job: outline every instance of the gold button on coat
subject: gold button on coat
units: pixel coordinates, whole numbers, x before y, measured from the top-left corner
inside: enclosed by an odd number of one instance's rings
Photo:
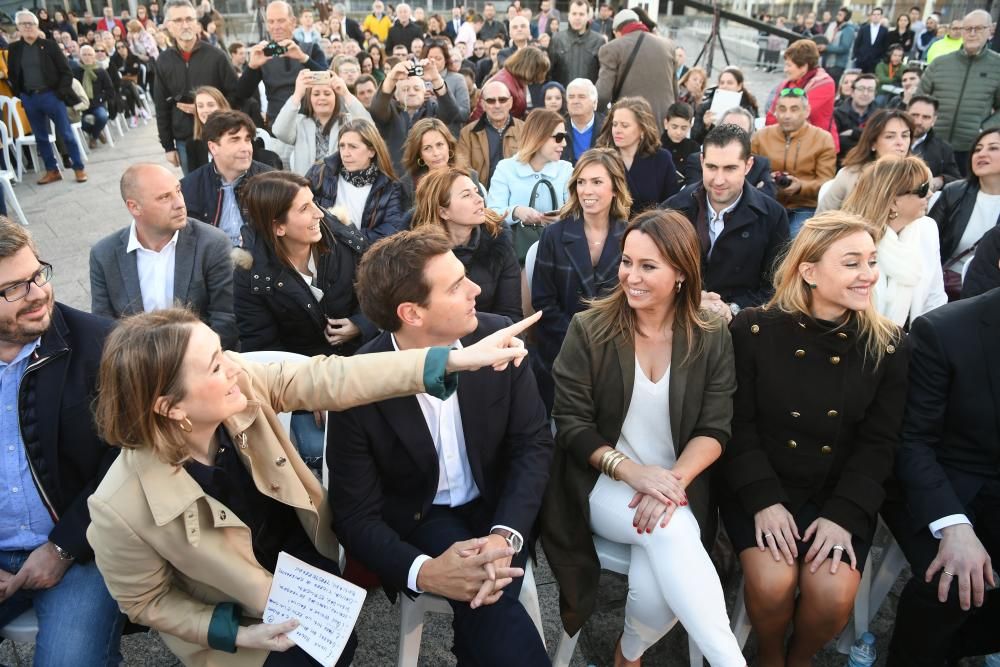
[[[803,358],[805,355],[805,351],[802,349],[797,349],[793,355],[797,358]]]
[[[830,357],[830,363],[834,365],[836,365],[840,363],[841,359],[839,356],[834,356]]]
[[[421,518],[421,514],[422,513],[418,512],[413,515],[414,520],[418,520],[418,522]]]
[[[759,325],[755,324],[752,324],[750,328],[751,333],[755,335],[759,334],[760,329]]]
[[[830,410],[829,412],[828,410],[827,416],[833,418],[838,417],[839,415],[838,411],[834,410]]]
[[[896,350],[895,346],[891,344],[887,346],[887,353],[892,354],[896,351]]]
[[[824,454],[830,454],[832,451],[832,447],[828,445],[825,445],[820,448],[821,453]]]
[[[788,442],[787,440],[787,447],[791,449],[793,449],[797,447],[797,442],[793,440],[789,440]]]
[[[849,338],[848,337],[848,334],[844,332],[838,332],[837,334],[838,338],[845,339]]]
[[[797,418],[801,416],[801,413],[797,411],[793,411],[790,413],[793,418]]]

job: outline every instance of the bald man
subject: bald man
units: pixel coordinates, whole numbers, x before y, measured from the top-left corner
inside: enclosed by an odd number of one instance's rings
[[[239,81],[239,95],[244,98],[252,97],[260,82],[264,82],[267,103],[267,107],[264,111],[269,121],[274,119],[293,92],[298,74],[301,70],[326,71],[327,60],[318,42],[305,43],[296,41],[293,37],[297,19],[291,6],[282,0],[275,0],[267,5],[265,16],[269,38],[249,48],[247,65]],[[276,44],[285,50],[281,53],[275,54],[271,44]]]
[[[133,220],[129,226],[106,237],[92,247],[90,257],[91,312],[113,318],[170,307],[181,304],[195,311],[206,324],[218,333],[224,349],[237,349],[238,335],[233,307],[233,266],[230,257],[231,244],[226,234],[217,228],[188,217],[179,181],[173,172],[159,165],[140,163],[127,168],[120,181],[121,197]]]
[[[412,12],[410,6],[404,3],[400,3],[396,7],[395,13],[396,17],[396,21],[389,30],[385,46],[390,53],[395,45],[403,45],[410,49],[411,44],[414,40],[423,37],[423,31],[419,24],[412,20]],[[419,52],[413,55],[420,56]]]

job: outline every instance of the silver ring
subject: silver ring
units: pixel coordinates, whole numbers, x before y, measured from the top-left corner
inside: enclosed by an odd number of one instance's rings
[[[946,570],[943,570],[943,575],[946,575],[951,577],[955,577],[955,574]]]
[[[773,537],[773,533],[769,532],[766,532],[762,534],[765,539],[769,537]]]
[[[837,550],[844,551],[845,549],[845,547],[841,545],[837,544],[832,547],[832,550],[836,551]]]

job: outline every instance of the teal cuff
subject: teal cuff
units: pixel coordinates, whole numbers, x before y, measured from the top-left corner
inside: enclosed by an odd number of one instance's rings
[[[440,400],[445,400],[457,390],[458,375],[454,373],[450,374],[446,372],[447,359],[451,349],[447,347],[433,347],[428,350],[425,362],[423,377],[425,392]]]
[[[208,643],[211,648],[229,653],[236,653],[236,640],[240,617],[242,612],[240,607],[233,602],[216,604],[208,629]]]

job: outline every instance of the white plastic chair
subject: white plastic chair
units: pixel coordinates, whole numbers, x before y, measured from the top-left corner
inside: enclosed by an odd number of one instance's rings
[[[2,186],[5,199],[8,207],[12,209],[23,225],[28,225],[28,221],[18,201],[12,185],[12,181],[17,179],[16,173],[7,163],[9,158],[8,147],[14,145],[8,134],[6,125],[0,123],[0,142],[3,146],[3,169],[0,169],[0,186]]]
[[[4,108],[8,128],[16,128],[18,136],[14,139],[17,175],[18,180],[23,179],[23,170],[24,160],[22,152],[24,148],[28,149],[32,157],[33,166],[36,173],[41,173],[42,167],[37,146],[37,141],[34,134],[27,134],[17,109],[17,105],[20,100],[16,97],[6,98]],[[53,153],[56,153],[56,135],[54,126],[50,121],[50,130],[48,139],[52,146]],[[57,168],[61,171],[60,160],[56,159]]]
[[[34,610],[29,609],[0,629],[0,639],[8,639],[13,642],[26,643],[34,643],[38,632],[38,620]],[[13,651],[16,663],[20,667],[23,663],[15,645]]]
[[[631,556],[630,546],[608,540],[594,534],[593,539],[600,563],[601,569],[624,575],[628,574]],[[553,662],[553,667],[568,667],[571,662],[580,633],[570,637],[564,629]],[[689,660],[691,667],[703,667],[703,655],[697,645],[688,637]]]
[[[414,600],[401,592],[398,596],[400,603],[400,636],[397,661],[397,667],[417,667],[423,626],[423,618],[426,613],[452,614],[452,608],[445,598],[424,592]],[[519,600],[528,613],[544,643],[544,634],[537,591],[530,559],[525,566]]]
[[[525,271],[529,292],[530,293],[537,254],[539,241],[535,241],[529,248],[526,254],[525,261]]]
[[[833,178],[823,183],[820,187],[817,197],[817,204],[821,203],[826,195],[829,191],[833,183]]]
[[[86,149],[86,134],[82,127],[82,121],[71,123],[71,127],[74,131],[74,135],[77,141],[81,156],[81,161],[85,163],[89,160]]]

